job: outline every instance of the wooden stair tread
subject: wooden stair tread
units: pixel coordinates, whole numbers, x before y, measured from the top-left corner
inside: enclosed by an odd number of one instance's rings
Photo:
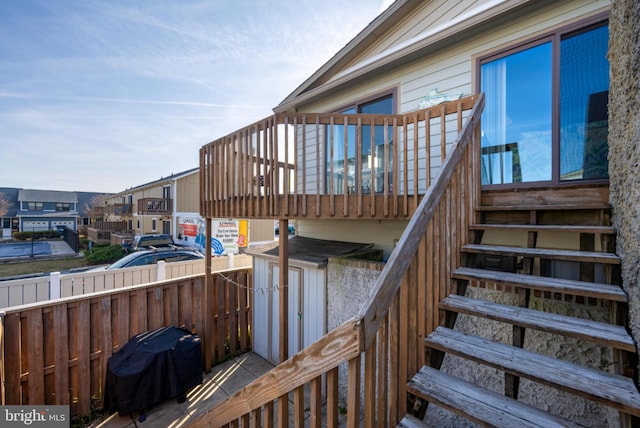
[[[619,286],[556,278],[505,272],[463,267],[457,269],[452,273],[452,277],[458,279],[484,281],[504,285],[511,285],[519,287],[545,291],[556,292],[573,295],[597,298],[620,302],[627,302],[627,295]]]
[[[505,344],[466,334],[443,327],[439,327],[424,340],[427,346],[489,365],[498,369],[548,385],[553,386],[633,415],[640,416],[640,395],[631,378],[615,375],[539,354]]]
[[[548,259],[576,261],[609,264],[620,264],[620,260],[618,256],[612,253],[565,250],[537,248],[516,247],[492,245],[469,244],[462,247],[462,252],[473,253],[490,254],[508,256],[537,257]]]
[[[407,384],[408,391],[413,394],[482,425],[510,428],[517,427],[570,427],[577,426],[571,422],[527,405],[521,402],[474,385],[427,366],[424,366]]]
[[[585,203],[583,204],[533,204],[529,205],[525,204],[513,205],[484,205],[475,207],[475,211],[543,211],[574,210],[590,210],[609,209],[611,208],[609,204],[595,203]]]
[[[631,352],[636,352],[634,341],[627,332],[624,327],[610,324],[534,310],[520,307],[501,304],[455,295],[450,295],[440,302],[440,309],[473,315],[524,327],[577,338]]]
[[[516,224],[473,224],[469,226],[469,230],[505,230],[528,231],[542,232],[543,231],[559,232],[582,233],[611,234],[615,233],[613,227],[609,226],[567,225],[556,225]]]
[[[426,423],[418,418],[414,416],[407,414],[402,419],[397,426],[399,428],[430,428],[431,426]]]

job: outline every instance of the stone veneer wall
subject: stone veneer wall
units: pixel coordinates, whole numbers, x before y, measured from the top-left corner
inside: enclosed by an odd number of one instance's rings
[[[327,313],[327,329],[331,331],[356,315],[369,296],[374,284],[386,263],[349,259],[329,259],[327,270],[327,300],[328,304]],[[348,368],[347,363],[339,366],[339,397],[340,405],[346,408]]]
[[[629,322],[635,341],[640,344],[640,3],[636,0],[614,0],[610,14],[610,31],[609,58],[611,75],[610,80],[609,107],[609,156],[610,200],[613,212],[612,221],[616,230],[617,254],[622,258],[622,272],[623,286],[629,297]]]

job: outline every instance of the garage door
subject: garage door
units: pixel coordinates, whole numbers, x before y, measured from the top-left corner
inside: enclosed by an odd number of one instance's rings
[[[49,222],[47,221],[24,221],[22,225],[22,231],[29,232],[34,231],[49,230]]]

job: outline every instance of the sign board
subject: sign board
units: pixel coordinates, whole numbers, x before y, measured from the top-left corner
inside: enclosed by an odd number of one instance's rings
[[[231,219],[227,220],[212,220],[212,230],[211,247],[213,255],[219,255],[238,254],[240,248],[245,248],[248,244],[248,220],[238,220]],[[203,252],[205,252],[206,231],[205,220],[198,217],[180,217],[179,224],[182,230],[180,238],[190,244],[195,245]]]

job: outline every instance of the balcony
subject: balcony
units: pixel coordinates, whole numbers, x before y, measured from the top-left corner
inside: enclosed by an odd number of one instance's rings
[[[318,113],[280,113],[207,144],[200,149],[201,215],[211,218],[286,218],[409,219],[447,155],[454,147],[464,122],[469,116],[477,96],[465,98],[401,115],[338,114]]]
[[[157,198],[144,198],[138,200],[138,215],[151,215],[155,214],[162,215],[167,215],[172,213],[173,209],[173,199]]]
[[[131,217],[133,213],[133,204],[119,203],[114,204],[106,205],[105,210],[106,214],[110,216]]]

